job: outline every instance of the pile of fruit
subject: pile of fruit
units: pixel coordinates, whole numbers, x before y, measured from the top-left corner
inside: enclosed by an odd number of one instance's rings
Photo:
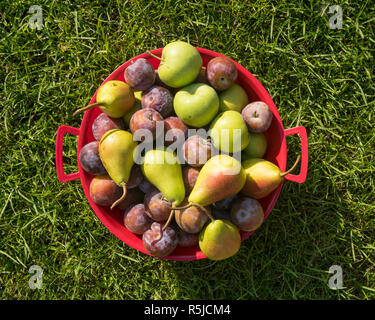
[[[211,59],[206,67],[202,67],[202,59],[198,51],[187,42],[177,41],[166,45],[160,57],[147,53],[161,61],[156,71],[146,58],[135,59],[124,71],[125,82],[116,80],[108,81],[98,89],[95,103],[77,110],[75,114],[97,106],[103,111],[93,122],[92,130],[95,141],[89,143],[80,150],[79,159],[83,169],[94,176],[90,185],[90,196],[95,203],[102,206],[116,207],[124,212],[123,223],[128,230],[142,237],[144,247],[150,254],[161,257],[171,254],[177,246],[188,247],[197,245],[208,258],[215,260],[225,259],[232,256],[239,250],[241,242],[240,231],[250,232],[258,229],[264,219],[264,212],[258,200],[268,195],[278,187],[286,174],[293,170],[299,159],[289,171],[282,173],[276,165],[262,158],[267,151],[267,141],[264,134],[270,126],[274,115],[263,101],[249,101],[246,91],[237,82],[237,68],[229,58],[219,57]]]

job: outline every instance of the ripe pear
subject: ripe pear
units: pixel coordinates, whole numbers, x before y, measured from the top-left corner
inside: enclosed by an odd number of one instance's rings
[[[291,172],[295,168],[299,161],[300,157],[299,155],[292,168],[282,174],[280,168],[271,162],[260,158],[255,158],[246,160],[242,163],[246,176],[246,181],[244,186],[241,192],[246,195],[252,198],[256,199],[260,199],[265,197],[275,190],[280,184],[283,180],[285,175]]]
[[[201,250],[206,256],[208,258],[212,260],[222,260],[230,257],[237,253],[240,247],[241,243],[241,237],[239,232],[237,228],[234,224],[227,220],[214,220],[209,223],[200,233],[199,238],[199,246]]]
[[[99,106],[101,110],[109,116],[113,118],[120,118],[124,116],[133,106],[135,101],[134,93],[130,86],[124,82],[116,80],[109,80],[99,88],[96,97],[96,103],[91,104],[75,111],[73,115],[74,116],[80,112],[85,111],[94,107]]]
[[[198,204],[202,206],[207,206],[213,203],[235,195],[242,189],[245,183],[246,177],[244,169],[242,167],[240,162],[231,156],[223,154],[224,155],[216,155],[207,161],[200,171],[193,189],[188,199],[189,202]]]
[[[212,141],[213,145],[218,149],[227,153],[232,153],[239,152],[247,147],[249,143],[250,139],[248,130],[245,122],[239,112],[231,110],[229,110],[219,114],[213,121],[210,126]]]
[[[99,143],[99,155],[104,167],[113,181],[119,186],[123,187],[123,196],[111,205],[111,209],[124,199],[126,195],[126,184],[129,179],[131,170],[134,163],[134,158],[133,154],[137,144],[133,139],[132,134],[124,130],[118,129],[113,129],[106,132],[102,137]]]
[[[183,179],[181,166],[176,155],[173,152],[166,148],[160,148],[147,151],[144,157],[144,161],[142,165],[142,171],[144,175],[157,189],[161,191],[164,196],[172,205],[172,207],[179,205],[185,199],[185,188]]]

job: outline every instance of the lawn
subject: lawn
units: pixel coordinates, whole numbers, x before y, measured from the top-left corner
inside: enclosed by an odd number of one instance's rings
[[[0,142],[0,299],[375,299],[375,293],[375,60],[375,7],[373,1],[339,1],[332,3],[325,1],[178,1],[33,1],[9,0],[0,2]],[[243,243],[237,255],[221,262],[202,260],[191,262],[179,262],[156,259],[128,247],[107,230],[95,215],[88,202],[79,181],[62,184],[57,179],[55,165],[55,143],[57,128],[62,124],[79,127],[81,117],[71,117],[74,110],[87,104],[96,89],[111,72],[127,60],[147,50],[164,46],[177,39],[219,52],[235,60],[254,74],[268,91],[277,106],[285,128],[305,126],[309,142],[309,168],[306,183],[300,184],[286,181],[276,205],[267,220],[257,232]],[[67,173],[77,171],[76,137],[68,136],[64,141],[64,158]],[[28,284],[31,265],[40,265],[44,271],[42,290],[31,290]],[[333,290],[328,287],[331,265],[341,266],[343,274],[343,289]],[[29,28],[29,9],[34,4],[42,8],[43,26],[41,30]],[[341,5],[343,17],[342,29],[330,29],[329,20],[335,14],[329,12],[329,5]],[[300,143],[297,136],[287,137],[289,167],[300,152]]]

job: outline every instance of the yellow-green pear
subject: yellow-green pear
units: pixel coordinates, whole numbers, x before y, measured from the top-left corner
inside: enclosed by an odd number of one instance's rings
[[[85,107],[79,109],[74,112],[73,116],[83,111],[85,111],[94,107],[99,106],[101,110],[109,116],[113,118],[120,118],[124,116],[133,106],[135,101],[134,93],[130,86],[123,81],[115,80],[108,81],[99,88],[96,97],[96,102]]]
[[[224,155],[217,155],[209,159],[205,164],[200,171],[193,189],[189,196],[188,201],[193,204],[198,204],[202,206],[206,206],[216,202],[235,195],[242,189],[245,183],[246,176],[240,162],[236,159],[228,155],[222,154]]]
[[[134,163],[134,151],[137,145],[137,142],[133,140],[132,134],[124,130],[118,129],[113,129],[106,132],[102,137],[99,143],[99,155],[102,162],[110,177],[117,185],[123,187],[123,196],[111,205],[111,209],[124,199],[126,195],[126,184],[129,178],[132,167]]]
[[[214,220],[209,223],[200,233],[199,238],[199,246],[201,250],[206,256],[208,258],[212,260],[221,260],[226,259],[232,256],[237,253],[240,247],[241,243],[241,237],[239,232],[237,228],[234,224],[227,220]]]
[[[183,179],[181,166],[176,155],[169,148],[161,148],[147,151],[144,157],[144,161],[141,168],[144,175],[163,195],[172,205],[174,207],[180,204],[185,199],[185,188]]]
[[[250,139],[248,129],[244,120],[243,119],[241,114],[236,111],[230,110],[221,113],[214,119],[210,126],[210,133],[212,140],[213,145],[218,149],[224,152],[229,153],[234,153],[239,152],[244,149],[249,143]]]
[[[242,163],[246,176],[246,180],[243,189],[240,191],[244,194],[252,198],[256,199],[260,199],[265,197],[275,190],[280,184],[283,180],[285,175],[289,173],[294,170],[299,161],[300,157],[299,155],[297,159],[292,168],[287,171],[282,173],[279,167],[273,163],[269,161],[259,158],[254,158],[246,160]]]

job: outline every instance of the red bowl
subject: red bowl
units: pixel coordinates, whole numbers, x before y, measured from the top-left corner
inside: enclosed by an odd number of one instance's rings
[[[89,187],[91,181],[94,176],[84,171],[78,160],[78,172],[66,175],[63,168],[63,160],[62,155],[64,134],[69,133],[78,136],[77,153],[77,158],[82,147],[88,143],[95,140],[92,133],[92,126],[94,119],[102,112],[97,106],[96,108],[86,111],[79,129],[63,125],[58,128],[56,139],[56,166],[58,179],[62,182],[66,182],[80,178],[87,199],[97,216],[110,231],[121,240],[131,247],[144,253],[149,254],[144,248],[141,237],[127,230],[123,223],[123,212],[118,209],[109,210],[109,207],[105,207],[95,204],[90,196]],[[298,175],[289,174],[285,176],[286,180],[302,183],[306,179],[308,163],[308,144],[306,131],[304,127],[297,127],[285,130],[282,123],[280,116],[274,103],[265,89],[257,79],[247,70],[236,62],[232,60],[236,65],[238,72],[238,78],[237,83],[241,85],[246,91],[250,101],[263,101],[268,105],[273,113],[273,120],[270,127],[265,134],[267,140],[268,146],[266,154],[264,158],[276,164],[282,171],[286,171],[287,155],[286,136],[293,134],[299,134],[301,141],[301,169]],[[205,258],[205,256],[200,250],[198,246],[185,248],[178,246],[171,254],[164,259],[177,260],[193,260]],[[131,61],[141,58],[146,58],[156,70],[161,61],[144,53],[128,61],[116,69],[103,83],[112,80],[117,80],[124,81],[124,70],[130,65]],[[266,219],[274,206],[281,191],[283,183],[281,183],[277,189],[268,196],[260,200]],[[224,55],[206,49],[196,48],[200,53],[203,60],[203,64],[205,67],[210,59]],[[253,232],[241,232],[242,241],[249,237]],[[161,56],[162,48],[151,51],[154,55]],[[96,102],[96,91],[90,102],[90,104]]]

